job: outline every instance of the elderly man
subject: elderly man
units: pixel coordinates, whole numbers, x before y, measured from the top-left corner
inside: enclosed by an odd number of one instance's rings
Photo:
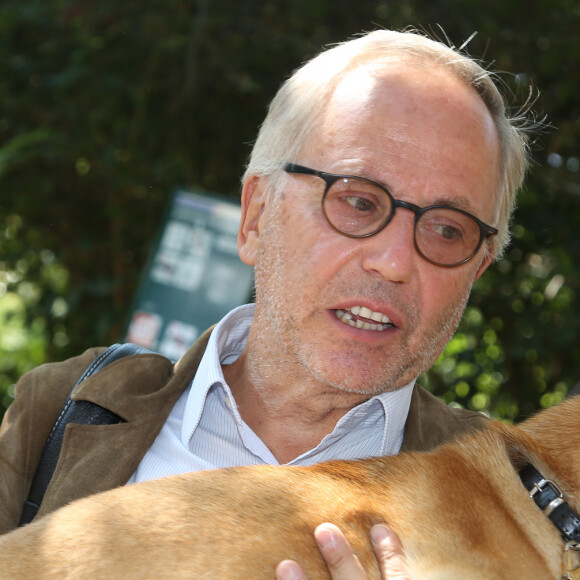
[[[473,412],[451,410],[415,384],[416,378],[433,364],[457,326],[474,283],[508,242],[508,219],[526,168],[526,145],[520,132],[507,119],[503,100],[486,71],[472,60],[443,45],[411,32],[376,31],[325,51],[296,72],[278,92],[261,129],[244,178],[238,247],[242,260],[255,267],[256,303],[233,311],[198,342],[173,369],[157,355],[140,355],[121,361],[90,378],[79,395],[114,411],[127,421],[121,425],[72,429],[63,447],[60,464],[42,505],[40,515],[79,497],[120,485],[187,471],[260,463],[306,465],[333,458],[347,459],[427,449],[483,425],[484,420]],[[15,527],[44,442],[66,395],[98,351],[92,350],[75,359],[39,368],[21,379],[0,433],[0,480],[0,531]],[[336,579],[364,577],[338,530],[322,525],[316,537]],[[383,576],[398,577],[399,560],[386,558],[398,546],[381,526],[373,531]],[[279,578],[303,578],[297,565],[285,561],[279,568]]]

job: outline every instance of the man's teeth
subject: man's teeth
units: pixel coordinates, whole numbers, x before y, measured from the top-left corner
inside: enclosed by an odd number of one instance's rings
[[[336,310],[336,315],[339,320],[344,323],[354,327],[369,330],[381,331],[392,325],[392,323],[388,316],[382,313],[373,311],[366,307],[362,306],[354,306],[354,307],[342,310]]]

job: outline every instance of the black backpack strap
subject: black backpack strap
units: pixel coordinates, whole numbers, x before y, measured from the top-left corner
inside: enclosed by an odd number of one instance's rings
[[[69,395],[44,446],[38,466],[32,482],[28,497],[24,505],[20,520],[18,525],[21,526],[33,520],[37,513],[53,474],[60,454],[65,428],[68,423],[73,423],[89,425],[103,425],[123,423],[124,419],[112,412],[90,401],[73,401]],[[75,385],[71,393],[76,389],[81,382],[101,370],[108,365],[122,358],[137,354],[151,353],[151,351],[134,344],[128,343],[126,344],[114,344],[100,354],[85,371]]]

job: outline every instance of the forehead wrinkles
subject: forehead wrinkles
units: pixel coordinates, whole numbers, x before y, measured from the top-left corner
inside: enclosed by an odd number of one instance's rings
[[[409,140],[409,134],[412,128],[409,124],[403,123],[394,123],[389,126],[384,128],[382,132],[383,136],[390,141],[392,147],[399,157],[417,164],[417,152],[422,152],[430,154],[430,156],[447,152],[447,144],[445,140],[432,136],[431,140],[419,139]],[[430,158],[431,157],[421,158],[422,164],[433,168],[436,166]],[[412,154],[407,150],[410,147],[415,150]],[[393,155],[388,151],[384,151],[384,155]]]

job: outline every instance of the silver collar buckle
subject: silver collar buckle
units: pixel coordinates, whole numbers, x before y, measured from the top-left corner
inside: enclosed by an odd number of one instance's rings
[[[547,517],[560,505],[564,502],[562,493],[559,487],[552,481],[548,479],[541,479],[539,482],[535,483],[529,493],[529,497],[533,500],[535,495],[538,493],[543,493],[546,487],[550,487],[558,497],[549,502],[547,506],[542,510]]]

